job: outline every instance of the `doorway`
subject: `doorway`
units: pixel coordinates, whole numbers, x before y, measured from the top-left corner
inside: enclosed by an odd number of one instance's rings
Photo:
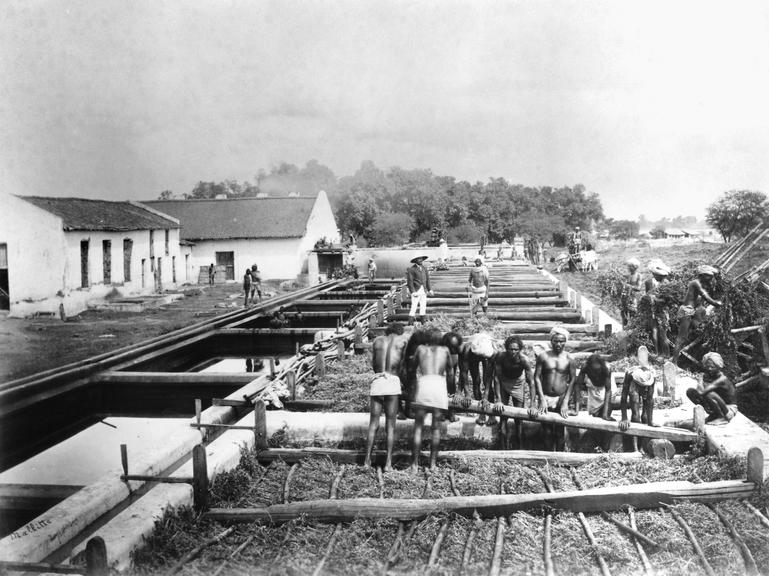
[[[216,259],[216,263],[217,267],[222,267],[225,271],[225,280],[235,280],[234,265],[234,252],[215,252]]]
[[[8,258],[7,244],[3,243],[0,243],[0,310],[9,310],[10,301],[9,292]]]
[[[81,288],[89,288],[89,240],[82,240],[80,243],[81,276]]]

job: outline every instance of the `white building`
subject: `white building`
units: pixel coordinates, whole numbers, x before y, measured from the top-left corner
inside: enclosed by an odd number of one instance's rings
[[[213,263],[225,273],[225,279],[241,281],[247,267],[256,263],[264,279],[291,279],[308,272],[308,255],[318,240],[338,241],[338,232],[333,212],[325,192],[321,191],[316,197],[275,197],[228,199],[151,201],[144,204],[176,218],[180,221],[182,241],[193,243],[191,273],[197,278],[200,268],[206,269]]]
[[[186,283],[185,264],[180,254],[178,221],[153,209],[135,203],[69,198],[2,195],[0,203],[0,309],[9,309],[12,316],[23,316],[36,312],[57,312],[62,304],[67,315],[85,310],[89,301],[100,299],[116,288],[121,295],[148,293]]]

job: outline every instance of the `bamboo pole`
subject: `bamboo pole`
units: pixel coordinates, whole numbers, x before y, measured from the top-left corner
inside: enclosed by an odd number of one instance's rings
[[[323,569],[334,548],[342,527],[342,523],[337,523],[334,527],[330,538],[323,555],[318,564],[313,572],[313,576],[319,576]],[[337,499],[338,488],[345,470],[345,465],[342,465],[333,480],[330,489],[329,499]]]
[[[713,569],[706,557],[695,535],[681,514],[676,511],[673,507],[663,504],[683,530],[685,533],[702,564],[706,574],[709,576],[715,576]]]
[[[351,520],[357,517],[374,519],[383,518],[395,518],[402,521],[423,518],[429,515],[452,512],[470,517],[475,510],[483,517],[495,517],[501,514],[506,516],[517,511],[534,511],[549,507],[577,512],[595,512],[624,509],[628,505],[646,509],[687,500],[705,502],[750,497],[757,487],[754,482],[731,480],[695,484],[685,481],[655,482],[614,487],[594,488],[582,491],[568,491],[549,494],[515,494],[449,497],[428,500],[359,498],[334,501],[315,500],[243,509],[213,509],[204,515],[212,520],[239,522],[252,522],[257,521],[283,523],[303,515],[320,522],[334,522]]]
[[[749,502],[745,500],[742,500],[743,505],[757,517],[759,521],[764,527],[769,528],[769,519],[757,508]]]
[[[183,569],[184,565],[196,558],[204,549],[221,541],[234,531],[235,527],[232,526],[215,536],[207,540],[192,550],[183,557],[166,572],[166,576],[173,576]]]
[[[504,542],[506,523],[504,516],[499,516],[497,519],[497,527],[494,548],[488,576],[499,576],[501,569],[501,560]]]
[[[243,551],[253,540],[255,536],[250,536],[242,543],[224,560],[213,574],[212,576],[219,576],[224,570],[227,566],[229,562]]]
[[[737,531],[734,526],[717,508],[713,503],[706,505],[716,514],[721,522],[729,533],[732,539],[739,549],[741,553],[748,576],[758,576],[759,572],[754,558],[750,550],[742,537]]]
[[[473,513],[473,523],[466,540],[459,570],[459,575],[462,576],[465,572],[466,567],[469,562],[472,555],[474,541],[476,537],[478,529],[482,526],[482,521],[477,513]]]
[[[296,463],[291,466],[284,482],[283,490],[282,495],[282,499],[284,504],[289,504],[290,487],[290,483],[299,465],[300,464]]]
[[[655,572],[647,555],[641,544],[637,538],[633,538],[633,541],[647,576],[655,576]],[[628,506],[628,514],[631,528],[637,531],[634,508]]]
[[[465,411],[491,415],[503,416],[523,420],[610,432],[624,435],[666,439],[681,442],[693,442],[697,440],[697,435],[689,430],[667,427],[654,427],[634,422],[627,431],[620,430],[617,422],[609,422],[586,415],[571,416],[564,418],[558,414],[548,412],[534,417],[530,416],[527,409],[508,406],[503,407],[501,413],[492,405],[473,400],[451,398],[448,405],[458,411]]]
[[[583,512],[579,511],[577,514],[578,519],[592,548],[603,576],[611,576],[608,565],[600,552],[592,530]],[[570,471],[571,476],[577,490],[581,491],[582,487],[572,467]],[[548,491],[552,491],[552,487],[548,484]]]

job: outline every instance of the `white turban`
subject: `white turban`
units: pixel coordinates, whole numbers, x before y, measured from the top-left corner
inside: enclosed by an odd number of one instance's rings
[[[549,334],[551,341],[554,335],[561,335],[565,337],[567,341],[568,340],[570,335],[567,329],[564,328],[560,326],[556,326],[551,329],[551,330]]]
[[[640,367],[632,369],[631,376],[634,382],[642,386],[647,387],[653,385],[655,381],[655,377],[653,372],[650,368]]]
[[[706,368],[711,367],[720,370],[724,368],[724,361],[722,357],[719,353],[715,352],[709,352],[702,357],[702,363]]]
[[[634,266],[635,268],[639,268],[640,266],[640,262],[638,258],[632,257],[627,260],[626,263],[629,266]]]
[[[469,337],[470,347],[471,352],[476,355],[488,358],[492,357],[495,352],[493,337],[485,333],[478,333]]]
[[[717,269],[712,266],[708,265],[702,265],[698,266],[697,271],[698,275],[714,275],[717,273]]]
[[[669,266],[664,263],[661,259],[655,259],[650,261],[648,266],[648,270],[653,274],[664,276],[669,275],[671,270]]]

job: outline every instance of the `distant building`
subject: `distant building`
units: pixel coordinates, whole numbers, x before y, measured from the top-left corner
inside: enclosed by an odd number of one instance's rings
[[[61,304],[66,314],[74,314],[86,308],[89,301],[102,298],[116,287],[122,295],[154,292],[186,282],[185,266],[180,253],[178,220],[136,203],[72,198],[4,195],[0,201],[4,209],[0,213],[0,309],[9,309],[12,315],[23,316],[35,312],[58,312]]]
[[[257,263],[263,279],[291,279],[308,272],[308,255],[318,241],[324,238],[329,242],[338,242],[338,231],[333,212],[325,192],[321,191],[316,197],[273,197],[212,200],[186,200],[148,201],[143,204],[173,216],[180,221],[182,241],[191,243],[192,273],[197,275],[200,269],[214,263],[227,280],[240,280],[248,267]]]

